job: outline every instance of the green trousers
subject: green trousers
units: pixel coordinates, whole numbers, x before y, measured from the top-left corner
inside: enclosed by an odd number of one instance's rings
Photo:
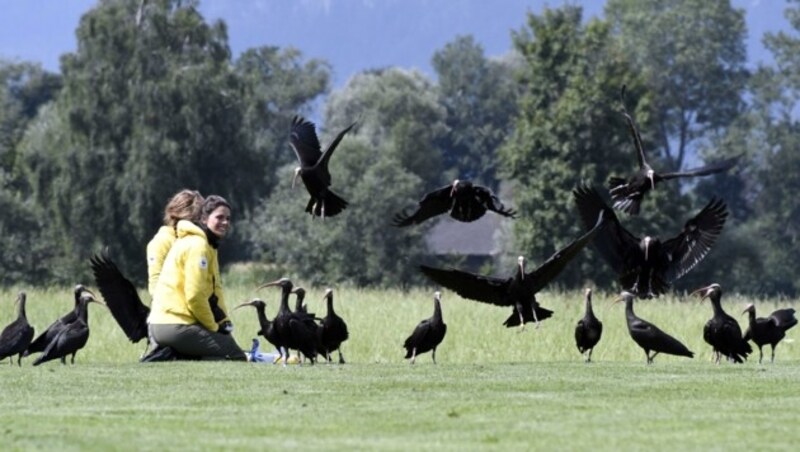
[[[247,360],[244,352],[236,343],[232,335],[212,332],[197,324],[190,325],[180,324],[151,324],[150,327],[153,338],[160,345],[171,347],[178,352],[184,354],[210,360]]]

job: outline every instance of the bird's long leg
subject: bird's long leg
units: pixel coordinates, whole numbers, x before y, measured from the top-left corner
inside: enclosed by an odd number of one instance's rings
[[[588,350],[588,356],[586,360],[587,363],[589,363],[591,362],[591,358],[593,350],[593,348],[592,348]]]
[[[649,350],[645,350],[647,361],[647,363],[648,365],[652,363],[652,356],[651,358]]]
[[[278,351],[283,361],[283,366],[285,367],[287,366],[288,356],[288,351],[285,347],[281,346]]]
[[[62,365],[66,365],[66,355],[60,358],[60,362],[61,360]]]
[[[540,323],[538,317],[536,313],[535,306],[533,306],[531,305],[532,314],[534,319],[535,324],[535,328],[537,329],[540,327]]]
[[[321,202],[321,218],[324,222],[325,216],[325,203],[323,199]]]
[[[525,329],[525,324],[523,314],[523,308],[521,303],[516,303],[516,310],[517,308],[520,324],[520,329],[517,331],[522,333]]]
[[[771,348],[772,348],[771,353],[771,364],[774,364],[775,350],[776,346],[774,345],[772,345]]]
[[[339,364],[345,364],[345,360],[344,359],[341,351],[339,348],[338,352],[339,358]]]
[[[432,351],[432,359],[434,364],[436,364],[435,356],[436,350],[436,348],[433,348]]]
[[[410,363],[411,364],[413,365],[415,362],[416,352],[417,350],[415,346],[412,351],[412,355]]]
[[[23,354],[22,352],[18,354],[18,366],[21,367],[21,358]],[[13,357],[11,357],[11,365],[13,365]]]
[[[75,357],[76,353],[72,353],[71,358],[71,364],[74,365],[75,363]]]

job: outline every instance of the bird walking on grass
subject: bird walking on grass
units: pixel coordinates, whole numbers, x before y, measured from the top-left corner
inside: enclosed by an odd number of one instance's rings
[[[775,311],[767,318],[757,318],[755,307],[751,302],[743,312],[749,314],[749,325],[744,335],[744,340],[752,341],[759,347],[759,364],[761,364],[763,357],[762,347],[768,343],[771,347],[771,363],[774,363],[775,353],[775,349],[785,336],[786,332],[797,324],[798,320],[795,316],[795,309],[791,308],[779,309]]]
[[[411,335],[405,340],[404,345],[406,352],[405,359],[410,359],[410,364],[414,364],[417,356],[431,350],[433,363],[436,364],[435,354],[437,348],[443,340],[446,334],[447,326],[444,322],[442,317],[441,302],[441,293],[437,290],[434,294],[434,312],[433,316],[420,322],[415,328]]]
[[[18,356],[18,366],[21,366],[21,359],[33,339],[34,333],[34,327],[29,324],[26,315],[26,296],[25,292],[20,292],[17,297],[16,301],[17,307],[17,318],[3,329],[0,335],[0,362],[8,357],[12,366],[14,354]]]
[[[624,301],[626,306],[626,320],[629,333],[632,339],[646,352],[647,364],[652,364],[656,355],[660,353],[682,356],[693,358],[694,354],[682,343],[673,337],[664,332],[651,323],[636,316],[633,309],[633,305],[635,297],[631,292],[624,291],[616,302]],[[651,351],[655,353],[650,354]]]
[[[590,363],[593,350],[596,345],[600,340],[602,335],[603,326],[601,321],[595,317],[592,307],[592,290],[588,287],[585,291],[585,313],[583,318],[577,322],[575,330],[575,338],[577,347],[580,353],[585,356],[585,362]]]
[[[326,301],[327,313],[320,323],[318,331],[320,348],[319,351],[329,363],[332,361],[331,356],[333,351],[338,351],[339,364],[345,364],[341,349],[341,344],[349,338],[349,334],[346,322],[335,312],[333,304],[333,289],[327,288],[324,297]]]
[[[704,340],[712,347],[716,363],[719,364],[722,356],[736,363],[743,363],[752,350],[746,339],[743,339],[741,329],[737,321],[723,310],[721,303],[722,288],[719,284],[715,283],[697,290],[691,294],[700,296],[702,300],[708,298],[712,305],[713,317],[706,322],[703,332]]]
[[[72,322],[63,326],[58,333],[47,345],[40,356],[34,361],[33,365],[36,366],[55,359],[60,359],[62,365],[66,364],[66,357],[71,355],[71,364],[74,364],[76,353],[82,349],[88,341],[89,336],[88,315],[88,304],[92,302],[105,306],[104,303],[95,299],[92,293],[85,291],[80,296],[77,308],[76,319]]]

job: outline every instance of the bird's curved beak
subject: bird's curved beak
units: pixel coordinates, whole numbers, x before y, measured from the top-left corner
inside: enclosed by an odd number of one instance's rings
[[[292,184],[291,188],[294,189],[296,184],[296,181],[299,176],[301,171],[301,167],[297,167],[294,171],[293,179],[292,180]]]
[[[257,291],[258,290],[268,287],[276,286],[280,285],[281,280],[274,280],[276,281],[269,282],[257,287]]]
[[[750,304],[742,311],[741,315],[743,315],[749,313],[753,307],[753,306],[754,305]]]
[[[700,295],[700,299],[701,301],[706,298],[710,294],[711,290],[711,286],[707,286],[696,290],[689,295],[691,296]]]
[[[333,291],[333,289],[329,288],[327,288],[324,295],[323,295],[322,299],[327,299],[327,298]]]
[[[234,308],[234,310],[238,309],[242,307],[249,306],[253,306],[255,305],[254,302],[250,301],[251,302],[244,302],[238,305]]]
[[[88,297],[89,299],[87,303],[89,302],[93,302],[105,307],[108,308],[107,304],[106,303],[102,301],[97,299],[92,292],[87,289],[88,290],[84,290],[89,294]]]

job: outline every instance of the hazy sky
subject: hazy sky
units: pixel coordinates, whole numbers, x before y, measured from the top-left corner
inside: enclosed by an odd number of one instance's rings
[[[566,0],[505,0],[499,1],[465,0],[203,0],[200,7],[207,20],[224,19],[228,25],[229,39],[234,55],[246,49],[262,45],[293,46],[301,50],[306,57],[316,57],[328,60],[334,68],[334,86],[341,86],[351,75],[364,69],[388,66],[418,68],[430,74],[430,60],[434,52],[459,34],[472,34],[483,46],[487,55],[501,55],[511,48],[510,30],[522,28],[527,11],[540,12],[545,4],[554,7],[564,4]],[[39,62],[48,70],[59,70],[59,55],[75,49],[76,43],[74,31],[82,14],[96,4],[95,0],[3,0],[0,18],[0,57]],[[760,43],[762,33],[789,28],[782,12],[786,4],[785,0],[732,0],[736,7],[745,8],[749,33],[748,52],[752,64],[768,57]],[[602,1],[573,0],[569,3],[584,5],[584,17],[602,14]]]

